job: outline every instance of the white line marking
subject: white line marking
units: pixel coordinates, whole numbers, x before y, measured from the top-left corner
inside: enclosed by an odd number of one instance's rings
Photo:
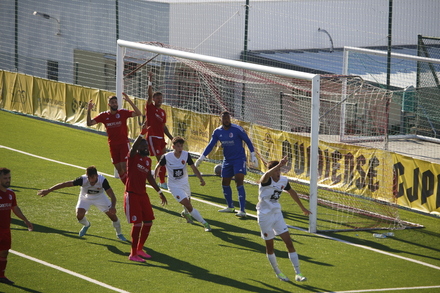
[[[435,285],[437,286],[428,286],[408,287],[393,288],[373,289],[367,289],[357,290],[341,291],[337,291],[325,292],[328,293],[351,293],[370,292],[390,291],[405,290],[412,290],[427,289],[431,289],[440,288],[440,285]]]
[[[315,233],[315,235],[331,240],[334,240],[346,244],[361,248],[393,257],[397,258],[418,264],[439,270],[440,270],[440,267],[424,262],[409,258],[390,253],[373,248],[366,246],[353,243],[347,241],[332,237],[320,234]],[[47,158],[36,155],[22,151],[0,145],[0,148],[4,148],[13,151],[17,152],[34,157],[53,162],[81,169],[85,169],[86,168],[75,165],[70,164]],[[346,291],[339,291],[339,293],[360,292],[387,291],[385,290],[400,290],[405,288],[398,288],[396,289],[378,289],[368,290]],[[218,207],[224,207],[224,206],[209,202],[198,198],[192,197],[194,200]],[[432,287],[429,286],[425,287],[414,287],[415,289],[419,289],[440,288],[440,286],[434,286]],[[294,226],[288,225],[288,227],[302,231],[307,233],[307,230],[300,228]],[[246,215],[256,218],[257,216],[249,213]],[[113,177],[113,175],[102,173],[101,174],[111,177]],[[169,193],[171,193],[167,190],[162,190]],[[153,187],[147,186],[151,189]],[[120,292],[125,292],[124,290]],[[407,290],[411,290],[410,288]]]
[[[76,277],[83,279],[87,281],[98,285],[109,289],[118,292],[125,293],[129,293],[129,292],[106,284],[88,277],[69,270],[56,265],[54,265],[44,261],[38,259],[19,252],[15,251],[11,249],[10,252],[17,255],[30,260],[41,264],[58,270]]]

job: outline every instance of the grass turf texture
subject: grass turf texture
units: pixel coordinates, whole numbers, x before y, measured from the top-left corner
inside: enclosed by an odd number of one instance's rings
[[[213,232],[205,232],[199,223],[192,225],[180,217],[181,207],[167,192],[168,206],[162,207],[157,193],[148,189],[154,207],[156,218],[145,250],[154,257],[142,265],[127,260],[131,244],[118,241],[110,220],[93,206],[87,216],[93,225],[83,239],[77,236],[81,226],[76,220],[75,209],[79,187],[73,187],[55,191],[43,198],[36,195],[37,190],[50,187],[56,183],[71,180],[84,173],[85,166],[95,165],[101,173],[113,174],[106,137],[101,135],[2,111],[0,111],[1,139],[0,145],[48,158],[83,167],[79,169],[36,158],[0,147],[0,165],[12,169],[12,189],[16,192],[19,205],[24,213],[34,225],[34,232],[28,232],[23,222],[14,216],[12,222],[13,250],[129,292],[315,292],[408,287],[440,285],[440,270],[293,229],[289,230],[299,255],[302,273],[309,279],[306,283],[281,282],[275,276],[266,258],[264,242],[260,237],[257,223],[254,218],[240,219],[231,214],[217,213],[218,207],[193,200],[193,204],[211,225]],[[426,228],[395,231],[395,237],[379,239],[372,237],[374,231],[329,233],[325,235],[434,265],[440,267],[440,219],[402,210],[401,219],[423,224]],[[0,292],[114,292],[109,289],[14,254],[10,252],[6,275],[17,284],[11,286],[0,284]],[[190,178],[194,197],[224,206],[219,177],[205,177],[206,186],[200,187],[196,178]],[[308,221],[289,197],[284,193],[281,202],[288,224],[307,229]],[[275,245],[279,267],[291,280],[295,277],[283,242],[276,237]],[[117,208],[124,234],[129,240],[130,228],[122,213],[123,187],[121,181],[107,177],[118,198]],[[257,200],[257,186],[246,184],[248,212],[254,214]],[[214,165],[206,162],[199,167],[203,173],[212,174]],[[391,291],[396,292],[418,292],[422,289]],[[422,290],[422,292],[439,292],[440,288]],[[233,197],[237,205],[236,191],[233,187]]]

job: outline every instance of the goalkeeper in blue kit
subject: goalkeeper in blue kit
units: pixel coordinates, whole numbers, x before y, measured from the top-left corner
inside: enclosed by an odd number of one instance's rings
[[[232,199],[232,189],[230,185],[232,178],[235,177],[236,186],[237,187],[240,210],[235,216],[242,217],[246,217],[245,205],[246,201],[246,193],[244,187],[244,177],[246,174],[246,157],[245,150],[242,143],[245,142],[251,153],[251,162],[254,168],[258,168],[258,161],[255,155],[254,146],[246,133],[241,126],[231,123],[231,118],[229,112],[224,111],[221,116],[222,125],[215,129],[212,134],[211,139],[200,158],[194,163],[197,168],[201,163],[212,150],[219,140],[224,151],[223,152],[224,158],[222,164],[222,168],[221,172],[223,193],[227,204],[227,208],[219,210],[219,212],[225,212],[234,213],[235,211],[234,205]]]

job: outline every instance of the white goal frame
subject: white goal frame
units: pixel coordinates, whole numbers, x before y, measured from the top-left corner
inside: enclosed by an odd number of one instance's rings
[[[272,74],[304,80],[311,81],[312,87],[311,122],[311,135],[310,139],[311,144],[310,175],[310,187],[309,208],[312,213],[309,217],[309,233],[317,233],[317,211],[318,171],[319,115],[320,101],[320,75],[307,73],[268,66],[260,65],[227,59],[198,54],[138,43],[118,39],[117,44],[116,71],[116,92],[118,99],[118,104],[122,106],[122,94],[124,82],[123,77],[125,48],[135,49],[171,56],[204,62],[260,72]]]
[[[354,52],[385,57],[389,56],[387,51],[385,51],[368,49],[348,46],[344,46],[343,55],[343,75],[348,75],[349,57],[349,52]],[[390,56],[393,58],[414,61],[418,61],[428,63],[440,64],[440,59],[430,58],[411,55],[405,54],[395,53],[391,52]],[[413,138],[436,143],[440,143],[440,139],[425,136],[414,134],[408,134],[406,135],[396,135],[388,136],[388,139]],[[340,129],[341,137],[345,130],[345,122],[344,124],[345,116],[345,111],[341,111],[341,131]],[[344,102],[342,106],[344,107]]]

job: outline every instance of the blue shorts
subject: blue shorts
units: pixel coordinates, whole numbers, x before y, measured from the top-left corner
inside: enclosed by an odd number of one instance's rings
[[[247,174],[246,167],[246,159],[236,159],[238,160],[228,161],[223,161],[222,166],[221,177],[224,178],[231,178],[236,174],[241,173],[245,175]]]

